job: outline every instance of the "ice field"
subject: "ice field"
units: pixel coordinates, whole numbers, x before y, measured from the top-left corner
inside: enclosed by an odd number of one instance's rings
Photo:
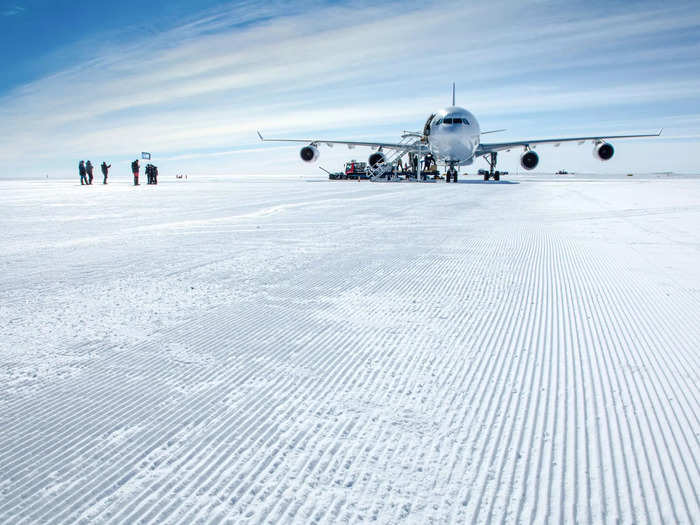
[[[491,183],[463,179],[461,184],[387,184],[295,178],[165,179],[161,185],[134,188],[118,176],[107,186],[80,187],[78,180],[0,181],[0,523],[201,523],[502,523],[646,523],[700,523],[700,177],[548,176],[528,175]]]

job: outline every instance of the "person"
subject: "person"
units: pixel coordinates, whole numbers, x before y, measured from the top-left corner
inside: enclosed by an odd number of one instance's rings
[[[107,184],[108,172],[109,168],[111,168],[111,164],[107,165],[105,161],[101,164],[101,170],[103,174],[103,184]]]
[[[90,160],[88,160],[86,164],[86,169],[88,177],[88,185],[92,185],[94,177],[93,172],[93,166]]]
[[[134,178],[134,186],[139,185],[139,170],[140,168],[138,159],[135,159],[132,163],[131,165],[132,171]]]
[[[146,165],[145,172],[147,175],[147,184],[152,185],[153,183],[153,170],[154,166],[150,163]]]
[[[87,185],[88,183],[86,176],[86,169],[85,164],[83,160],[80,160],[79,165],[79,169],[80,181],[81,185]]]
[[[158,184],[157,180],[158,174],[158,170],[157,166],[153,166],[152,168],[152,172],[153,184],[157,185]]]

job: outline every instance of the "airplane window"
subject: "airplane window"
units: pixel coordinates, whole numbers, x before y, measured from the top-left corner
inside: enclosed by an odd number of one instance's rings
[[[462,119],[460,118],[454,118],[453,121],[454,124],[460,124],[462,123]]]
[[[438,119],[435,124],[436,126],[442,124],[443,120],[442,122],[442,119]]]
[[[468,125],[466,126],[470,125],[467,119],[463,119],[463,120],[464,125]]]
[[[453,123],[453,119],[451,118],[444,118],[443,122],[446,124],[451,124]]]

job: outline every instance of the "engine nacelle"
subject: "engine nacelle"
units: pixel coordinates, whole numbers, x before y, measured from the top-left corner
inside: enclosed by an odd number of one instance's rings
[[[386,157],[383,152],[379,151],[378,151],[374,153],[373,153],[369,156],[368,163],[373,168],[379,164],[382,164],[386,162]]]
[[[319,156],[319,152],[318,148],[313,145],[309,145],[301,148],[300,155],[301,159],[305,162],[313,162],[317,160]]]
[[[528,171],[536,168],[539,162],[539,157],[534,151],[530,150],[523,153],[520,158],[520,163],[523,169],[528,170]]]
[[[606,161],[612,158],[614,154],[614,149],[612,145],[606,142],[602,142],[594,145],[593,156],[602,161]]]

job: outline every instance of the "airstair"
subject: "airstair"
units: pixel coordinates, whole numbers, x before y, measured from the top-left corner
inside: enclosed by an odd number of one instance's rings
[[[403,135],[399,144],[406,148],[392,150],[389,154],[385,156],[385,160],[372,166],[368,163],[367,168],[367,172],[371,181],[386,180],[391,180],[396,167],[397,161],[407,153],[413,150],[415,145],[421,143],[422,137],[416,133],[408,133]]]

